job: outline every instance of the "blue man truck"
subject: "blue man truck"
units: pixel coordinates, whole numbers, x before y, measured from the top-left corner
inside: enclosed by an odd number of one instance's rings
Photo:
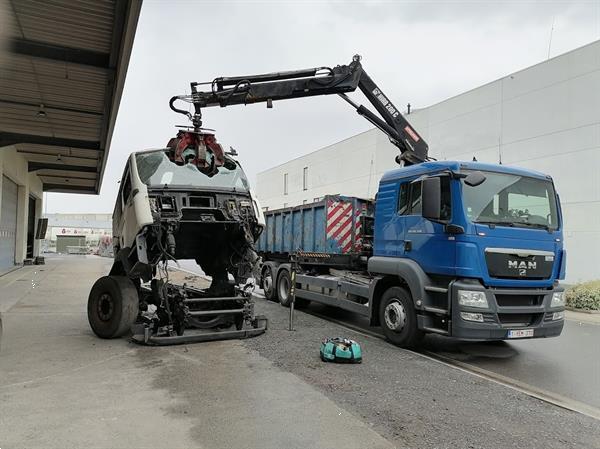
[[[348,65],[239,77],[215,78],[208,93],[196,90],[201,83],[192,83],[192,95],[177,97],[194,105],[194,120],[200,122],[202,107],[265,102],[269,108],[275,100],[321,95],[337,94],[353,106],[357,112],[386,134],[400,152],[396,160],[402,167],[387,172],[381,179],[375,201],[331,194],[318,202],[265,212],[266,224],[257,244],[258,253],[262,256],[261,283],[267,298],[288,306],[291,300],[292,265],[296,274],[295,295],[299,306],[311,301],[345,309],[368,317],[372,326],[380,326],[388,339],[398,346],[415,346],[427,332],[467,339],[493,340],[560,336],[564,323],[564,288],[558,283],[565,275],[566,255],[563,244],[560,202],[551,177],[531,170],[476,162],[434,161],[428,155],[428,145],[365,72],[358,56]],[[359,88],[380,115],[350,99],[347,95]]]
[[[299,305],[311,301],[345,309],[368,317],[372,326],[380,326],[388,339],[399,346],[415,346],[426,332],[468,339],[495,340],[559,336],[564,324],[564,291],[557,281],[565,276],[565,256],[562,240],[560,207],[552,181],[548,176],[528,170],[474,162],[424,162],[390,171],[382,177],[375,202],[344,196],[329,196],[315,203],[265,212],[266,226],[256,248],[264,259],[261,278],[266,298],[289,305],[292,267],[291,258],[295,256],[298,269],[295,294]]]

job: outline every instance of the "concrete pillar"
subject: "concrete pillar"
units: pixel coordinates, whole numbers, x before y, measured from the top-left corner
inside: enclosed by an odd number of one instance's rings
[[[43,211],[43,193],[41,198],[36,196],[35,195],[36,201],[35,215],[36,227],[36,233],[37,229],[38,219],[42,217]],[[34,242],[33,256],[35,257],[40,256],[42,240],[35,239]]]
[[[26,256],[27,234],[28,201],[29,197],[29,188],[25,185],[18,185],[17,221],[16,241],[15,260],[16,264],[22,264]]]

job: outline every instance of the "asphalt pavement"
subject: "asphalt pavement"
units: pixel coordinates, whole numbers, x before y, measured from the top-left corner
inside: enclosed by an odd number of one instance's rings
[[[458,362],[467,369],[472,367],[482,372],[487,372],[500,378],[505,377],[517,385],[549,397],[556,398],[558,402],[577,409],[587,409],[596,416],[600,416],[600,336],[600,324],[576,319],[567,319],[561,336],[547,339],[525,339],[517,341],[483,342],[471,342],[435,335],[426,336],[423,347],[419,349],[425,353],[441,357],[445,360]],[[367,319],[353,313],[311,303],[307,311],[379,334],[382,330],[369,327]]]
[[[357,417],[299,378],[281,369],[239,341],[223,341],[173,347],[145,347],[130,343],[128,339],[102,340],[94,336],[87,322],[86,307],[88,293],[94,281],[108,272],[112,260],[89,256],[47,257],[47,265],[26,267],[0,278],[0,310],[4,327],[0,355],[0,447],[12,449],[52,449],[79,448],[96,449],[175,448],[232,449],[329,448],[360,449],[367,448],[390,449],[395,446]]]
[[[48,258],[46,267],[26,267],[0,279],[0,306],[4,327],[0,357],[0,448],[142,448],[159,447],[192,448],[366,448],[545,448],[600,448],[600,427],[597,420],[546,403],[484,378],[391,345],[383,340],[298,311],[294,332],[287,331],[289,309],[258,299],[255,307],[270,318],[268,331],[262,336],[241,341],[226,341],[162,348],[141,347],[125,339],[101,340],[93,335],[86,320],[86,301],[91,284],[108,270],[111,260],[85,256]],[[359,340],[365,352],[362,365],[337,365],[321,363],[317,352],[323,337],[340,335]]]
[[[379,338],[300,311],[295,312],[295,331],[288,331],[289,309],[263,299],[257,299],[256,309],[269,317],[269,330],[264,336],[243,341],[244,345],[272,361],[274,365],[297,376],[323,393],[347,411],[359,417],[398,448],[520,448],[600,448],[600,426],[598,420],[554,405],[464,370],[453,367],[417,353],[396,347]],[[318,357],[319,343],[324,337],[343,336],[357,340],[363,348],[363,363],[359,365],[324,364]],[[336,309],[328,309],[336,319],[345,318]]]
[[[514,380],[526,387],[531,386],[545,394],[556,396],[562,403],[579,402],[592,407],[600,414],[600,320],[580,314],[567,312],[567,318],[562,335],[556,338],[493,342],[470,342],[434,335],[427,335],[424,348],[428,352]],[[367,319],[351,312],[312,304],[308,310],[319,314],[363,329],[380,333],[380,329],[369,328]],[[203,274],[195,261],[181,261],[180,268],[201,275]],[[263,292],[258,290],[259,296]]]
[[[472,343],[440,338],[430,338],[427,344],[429,350],[503,376],[511,378],[561,396],[590,405],[600,410],[600,325],[582,322],[577,320],[567,320],[561,336],[547,339],[531,339],[516,341],[507,341],[495,343]]]

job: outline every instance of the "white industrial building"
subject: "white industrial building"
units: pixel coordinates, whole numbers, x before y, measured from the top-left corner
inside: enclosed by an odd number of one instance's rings
[[[568,258],[567,282],[600,278],[600,118],[600,40],[538,64],[410,114],[409,120],[429,144],[431,156],[441,160],[471,160],[474,156],[480,161],[514,165],[533,169],[552,175],[560,196],[565,223],[564,234]],[[398,151],[379,130],[373,129],[260,173],[257,177],[257,193],[263,207],[273,209],[310,202],[327,194],[342,194],[370,198],[376,193],[379,180],[384,172],[397,166],[394,161]]]
[[[73,245],[82,247],[87,250],[97,248],[103,239],[112,242],[112,214],[67,214],[58,213],[44,215],[48,219],[47,230],[44,242],[44,251],[52,252],[65,253],[68,246]]]

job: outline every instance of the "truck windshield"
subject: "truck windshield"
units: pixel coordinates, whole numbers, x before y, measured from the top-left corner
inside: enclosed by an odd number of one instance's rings
[[[485,172],[486,180],[478,186],[473,187],[466,185],[463,181],[463,200],[467,216],[473,223],[495,224],[504,226],[531,227],[552,230],[558,228],[557,203],[553,185],[550,181],[517,175],[489,172]]]
[[[138,172],[142,182],[149,186],[188,186],[219,189],[234,189],[237,191],[248,191],[249,184],[241,167],[237,164],[235,169],[228,169],[224,167],[219,167],[219,172],[211,177],[208,176],[199,171],[193,164],[179,165],[172,162],[163,150],[148,152],[136,154],[136,161]]]

